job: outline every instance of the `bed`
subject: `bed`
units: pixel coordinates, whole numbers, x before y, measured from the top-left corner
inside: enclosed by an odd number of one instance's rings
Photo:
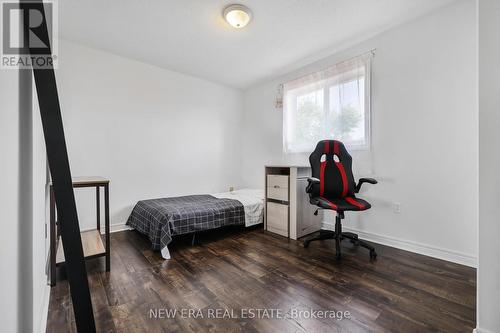
[[[174,236],[193,233],[234,225],[243,225],[247,227],[263,223],[264,197],[264,190],[243,189],[234,191],[209,195],[194,195],[145,200],[137,202],[126,224],[148,237],[152,244],[153,250],[160,251],[163,259],[170,259],[171,257],[168,247]]]

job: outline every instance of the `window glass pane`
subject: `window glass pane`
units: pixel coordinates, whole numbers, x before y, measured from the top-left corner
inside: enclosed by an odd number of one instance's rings
[[[296,96],[296,100],[294,122],[295,128],[293,138],[293,146],[294,146],[301,150],[308,150],[324,137],[325,129],[324,95],[323,89],[314,91]]]
[[[365,126],[364,77],[358,79],[349,81],[330,87],[329,104],[328,138],[337,139],[351,145],[360,145],[365,144]]]
[[[336,139],[341,141],[350,149],[369,150],[370,144],[370,96],[365,95],[370,91],[370,58],[360,58],[328,69],[299,78],[284,84],[283,89],[283,139],[285,153],[308,153],[313,150],[318,141],[326,139]]]

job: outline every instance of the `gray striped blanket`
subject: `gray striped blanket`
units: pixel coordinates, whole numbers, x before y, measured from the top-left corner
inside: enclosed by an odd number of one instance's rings
[[[148,236],[152,244],[153,250],[160,250],[166,247],[171,241],[173,236],[217,228],[230,225],[245,225],[245,220],[244,207],[238,200],[228,199],[219,199],[209,195],[192,195],[188,196],[176,197],[139,201],[134,208],[127,222],[127,225]]]

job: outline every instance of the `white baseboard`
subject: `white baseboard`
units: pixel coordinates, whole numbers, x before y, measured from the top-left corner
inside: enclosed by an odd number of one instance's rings
[[[416,253],[456,263],[476,268],[477,266],[477,258],[470,255],[446,249],[412,241],[399,239],[382,235],[344,227],[344,231],[348,231],[356,233],[363,239],[377,243]],[[110,233],[128,230],[133,230],[130,227],[123,223],[124,224],[118,224],[110,225]],[[329,222],[323,222],[323,228],[333,230],[334,228],[334,224]]]
[[[116,224],[110,225],[110,233],[119,232],[121,231],[132,230],[130,227],[123,223],[124,224]],[[95,228],[84,228],[79,230],[82,232],[83,232],[91,230],[95,230]],[[101,234],[104,234],[105,232],[104,228],[101,224]]]
[[[473,333],[494,333],[493,331],[477,327],[473,330]]]
[[[47,324],[49,306],[50,298],[50,291],[51,289],[49,285],[47,285],[44,287],[41,313],[41,317],[39,325],[38,330],[35,330],[35,332],[45,333]]]
[[[132,230],[132,228],[123,223],[124,224],[118,224],[110,225],[110,233],[119,232],[121,231]]]
[[[425,244],[412,241],[399,239],[391,237],[345,227],[343,227],[343,231],[352,232],[358,234],[360,238],[369,241],[420,254],[448,261],[476,268],[477,266],[477,258],[470,255],[446,249]],[[334,230],[334,223],[322,221],[323,228],[330,230]]]

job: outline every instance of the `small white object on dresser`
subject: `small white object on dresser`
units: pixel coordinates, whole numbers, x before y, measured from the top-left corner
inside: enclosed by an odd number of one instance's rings
[[[321,217],[313,215],[316,208],[309,203],[309,197],[306,192],[307,180],[311,172],[309,166],[296,166],[270,165],[265,167],[265,229],[270,232],[296,240],[321,228]]]

